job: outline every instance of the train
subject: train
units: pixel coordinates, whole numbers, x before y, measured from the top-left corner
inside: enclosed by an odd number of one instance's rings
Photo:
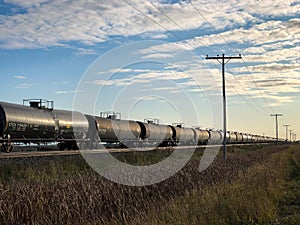
[[[165,125],[160,124],[154,119],[145,119],[144,121],[126,120],[121,119],[120,114],[112,112],[108,112],[102,113],[98,116],[90,115],[75,111],[54,109],[54,102],[42,99],[25,99],[22,104],[17,104],[0,101],[0,143],[1,151],[6,152],[12,152],[14,144],[29,144],[33,143],[39,146],[49,143],[56,143],[59,150],[96,149],[102,144],[123,147],[171,146],[190,145],[194,145],[221,144],[224,139],[224,134],[221,130],[203,129],[196,127],[191,128],[185,127],[181,124]],[[227,131],[226,134],[227,143],[256,143],[275,142],[275,138],[238,132]]]

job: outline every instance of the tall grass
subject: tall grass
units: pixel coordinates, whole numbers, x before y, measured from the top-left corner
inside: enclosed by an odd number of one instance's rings
[[[173,199],[161,208],[154,207],[145,214],[136,218],[132,224],[173,224],[177,225],[182,224],[208,224],[212,225],[216,224],[300,224],[300,213],[299,215],[300,204],[299,200],[300,194],[300,188],[295,192],[295,187],[300,187],[299,176],[299,155],[300,149],[297,145],[297,149],[293,148],[288,151],[278,153],[273,155],[265,162],[251,167],[239,173],[236,180],[229,182],[223,182],[201,189],[196,189],[191,192]],[[293,208],[298,200],[297,208],[299,212],[293,212],[294,209],[288,208],[286,204],[292,201]],[[298,179],[297,186],[294,182],[292,186],[286,183],[290,176],[293,180]],[[282,208],[286,209],[285,216]],[[297,156],[298,162],[294,161]]]
[[[277,192],[266,192],[257,188],[261,183],[268,187],[274,187],[273,183],[269,183],[269,173],[274,177],[282,170],[269,172],[268,164],[257,165],[257,163],[265,161],[272,153],[282,151],[286,146],[265,146],[258,151],[253,147],[244,152],[236,151],[228,154],[228,159],[225,163],[220,155],[205,172],[198,172],[199,158],[195,157],[180,171],[176,175],[161,183],[143,187],[130,187],[110,182],[89,169],[87,164],[80,158],[60,158],[30,159],[18,162],[12,161],[1,161],[0,170],[0,224],[145,224],[200,224],[202,220],[210,223],[224,223],[234,221],[241,221],[252,222],[267,221],[275,215],[275,211],[268,202],[263,199],[265,203],[255,207],[260,201],[256,196],[256,192],[261,195],[277,199]],[[260,173],[261,178],[254,183],[250,178],[256,177],[256,172]],[[235,217],[228,221],[227,212],[234,212]],[[124,160],[132,160],[129,155],[121,156]],[[149,159],[143,155],[142,162],[149,163]],[[249,217],[252,208],[255,208],[255,215]],[[245,202],[253,206],[249,209],[244,206]],[[274,179],[278,183],[274,186],[280,186],[282,181]],[[268,209],[269,213],[264,215],[260,212]],[[238,181],[244,177],[250,180]],[[136,160],[139,160],[138,154],[135,154]],[[156,162],[158,155],[153,155]],[[252,204],[248,201],[253,198]],[[250,168],[255,165],[255,170]],[[234,205],[240,206],[234,209]],[[247,191],[244,195],[239,194]]]

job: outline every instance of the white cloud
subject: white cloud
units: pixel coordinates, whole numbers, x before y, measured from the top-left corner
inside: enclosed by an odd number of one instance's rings
[[[17,75],[15,76],[14,77],[14,78],[19,79],[26,79],[26,77],[25,76]]]
[[[155,59],[166,58],[170,58],[174,57],[173,55],[169,54],[155,53],[157,54],[149,54],[145,56],[141,57],[144,59]]]
[[[13,4],[27,8],[29,8],[33,6],[38,6],[42,3],[46,3],[48,1],[46,0],[29,0],[25,1],[15,0],[6,0],[3,2]]]
[[[20,84],[14,88],[23,89],[31,88],[33,85],[29,83],[22,83]]]
[[[135,99],[138,101],[158,101],[165,102],[167,101],[162,98],[158,96],[144,96],[142,97],[136,97]]]
[[[207,20],[217,29],[232,28],[236,26],[244,26],[245,24],[263,20],[256,15],[268,15],[273,16],[290,15],[299,13],[299,5],[295,1],[267,0],[258,2],[253,0],[246,3],[237,0],[223,1],[216,0],[208,1],[191,1],[205,19],[201,17],[191,4],[187,2],[183,2],[179,4],[162,3],[155,0],[153,5],[148,1],[141,1],[133,0],[129,1],[130,6],[123,1],[114,0],[108,1],[101,0],[83,1],[75,1],[59,0],[49,1],[41,0],[23,1],[11,0],[5,2],[15,4],[26,9],[27,13],[8,16],[0,15],[1,29],[1,35],[0,39],[2,43],[0,47],[5,48],[36,48],[52,46],[67,46],[67,42],[77,41],[89,45],[106,41],[115,35],[127,36],[136,35],[149,36],[153,38],[166,38],[166,28],[170,31],[181,31],[179,25],[186,30],[208,28]],[[297,28],[297,21],[292,21],[288,27],[290,32]],[[279,38],[284,37],[284,33],[272,33]],[[215,8],[222,8],[222,15]]]
[[[83,91],[77,90],[68,90],[64,91],[57,91],[54,93],[59,94],[72,94],[81,92]]]
[[[228,94],[233,96],[238,92],[242,95],[249,95],[254,98],[262,94],[273,102],[282,103],[294,100],[290,94],[299,91],[299,87],[300,37],[300,4],[298,0],[266,0],[262,1],[252,0],[246,1],[234,0],[222,1],[218,0],[204,1],[198,1],[192,0],[192,4],[188,1],[172,4],[168,1],[153,1],[154,5],[147,1],[129,0],[131,6],[122,1],[116,0],[106,1],[102,0],[80,1],[55,0],[51,1],[37,0],[19,1],[15,0],[4,1],[25,8],[26,13],[7,16],[0,15],[1,32],[0,39],[0,48],[7,49],[30,48],[41,48],[55,46],[74,48],[78,55],[97,54],[97,50],[93,50],[94,44],[115,41],[113,36],[119,36],[127,38],[138,35],[142,38],[164,39],[171,36],[176,42],[153,46],[138,52],[142,59],[175,58],[177,53],[201,49],[201,54],[220,54],[228,49],[230,53],[241,52],[247,68],[240,61],[238,65],[230,66],[227,70],[227,77],[229,84]],[[220,90],[220,65],[213,67],[215,62],[206,62],[192,59],[188,62],[178,62],[161,71],[156,71],[140,69],[113,69],[108,73],[134,73],[135,76],[105,81],[100,79],[94,81],[95,85],[123,86],[135,83],[146,84],[155,79],[161,81],[165,80],[178,81],[185,79],[181,84],[189,87],[191,91],[197,91],[191,77],[200,77],[207,80],[201,83],[205,91],[215,92]],[[30,84],[23,83],[16,88],[30,88]],[[72,47],[73,42],[79,42],[83,47],[77,48]],[[58,91],[57,94],[67,94],[73,91]],[[24,79],[23,76],[13,76],[17,79]],[[215,76],[210,80],[204,77]],[[182,27],[186,32],[182,31],[178,24]],[[88,49],[83,46],[88,44]],[[285,22],[285,18],[291,18]],[[167,32],[164,28],[172,32]],[[103,74],[108,72],[99,72]]]
[[[75,49],[77,50],[76,54],[79,55],[97,55],[100,54],[96,52],[98,51],[92,49],[80,48]]]

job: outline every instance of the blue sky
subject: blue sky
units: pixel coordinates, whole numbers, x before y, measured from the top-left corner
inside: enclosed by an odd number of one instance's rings
[[[123,118],[142,120],[151,117],[159,118],[162,123],[184,122],[186,126],[196,126],[222,128],[221,64],[214,60],[205,60],[205,55],[214,56],[224,54],[231,56],[242,54],[243,60],[232,60],[226,66],[227,97],[228,103],[228,129],[275,136],[275,123],[271,113],[281,113],[285,116],[280,118],[280,136],[285,138],[284,124],[290,124],[292,129],[300,136],[299,108],[300,102],[300,0],[266,0],[262,1],[254,0],[245,1],[237,0],[184,1],[92,0],[88,1],[42,0],[30,0],[26,1],[10,0],[0,2],[0,87],[1,101],[21,103],[23,98],[44,98],[55,101],[55,108],[69,109],[76,108],[86,113],[97,114],[101,111],[120,111]]]

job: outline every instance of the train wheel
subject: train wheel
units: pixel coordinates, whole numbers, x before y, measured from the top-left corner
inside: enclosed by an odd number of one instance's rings
[[[7,152],[7,153],[12,152],[13,148],[13,144],[12,143],[8,143]]]
[[[13,149],[13,144],[9,142],[9,143],[2,144],[1,150],[4,152],[8,153],[12,151]]]
[[[78,146],[77,146],[76,142],[70,142],[66,143],[66,148],[69,150],[78,150]]]
[[[83,150],[87,149],[87,146],[85,142],[77,142],[76,146],[76,150]]]
[[[67,148],[66,146],[67,150],[73,150],[74,149],[74,145],[70,144],[67,144]]]
[[[6,144],[2,144],[1,149],[2,152],[6,152]]]
[[[65,150],[66,146],[65,143],[58,143],[57,146],[60,151],[61,151]]]

